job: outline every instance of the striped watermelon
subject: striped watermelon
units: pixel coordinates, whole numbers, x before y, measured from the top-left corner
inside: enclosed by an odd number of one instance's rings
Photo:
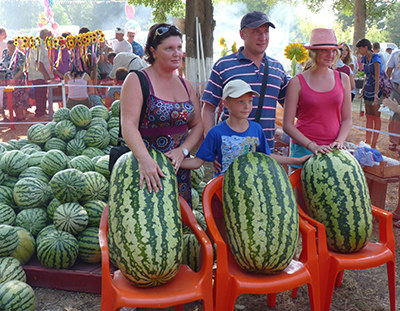
[[[6,204],[2,203],[0,203],[0,224],[4,224],[12,226],[15,224],[16,216],[16,214],[13,208],[10,206]]]
[[[95,227],[99,228],[101,216],[107,203],[104,202],[99,200],[91,200],[93,201],[89,201],[83,205],[83,206],[87,212],[88,216],[88,226],[91,227]]]
[[[53,269],[67,269],[71,268],[74,264],[77,258],[79,250],[79,245],[77,239],[71,234],[67,232],[63,231],[53,231],[45,236],[42,236],[37,245],[37,257],[40,263],[45,267]]]
[[[82,153],[82,155],[85,155],[89,157],[90,158],[92,158],[96,156],[103,156],[104,154],[104,153],[101,149],[94,147],[87,147]]]
[[[101,252],[99,242],[99,227],[88,227],[82,232],[77,237],[79,245],[79,250],[78,257],[82,262],[91,263],[97,263],[101,262]]]
[[[335,251],[343,253],[349,253],[358,251],[367,244],[372,232],[372,216],[371,203],[367,184],[363,170],[356,159],[347,151],[334,149],[333,151],[327,154],[320,154],[309,159],[304,165],[301,176],[304,197],[311,217],[324,224],[326,231],[328,248]]]
[[[42,159],[41,163],[41,167],[45,173],[49,176],[52,176],[56,173],[67,168],[69,161],[69,159],[62,151],[58,150],[51,150],[46,153]]]
[[[28,165],[29,167],[36,166],[40,167],[42,159],[46,153],[45,151],[38,151],[35,153],[30,155],[28,161]]]
[[[116,100],[112,103],[111,107],[111,111],[113,116],[115,117],[119,117],[120,115],[120,100]]]
[[[2,224],[0,224],[0,257],[8,256],[14,251],[18,244],[18,240],[17,229],[14,227],[8,225]]]
[[[67,143],[66,150],[67,155],[72,156],[78,156],[82,154],[83,152],[87,147],[87,146],[84,140],[80,138],[75,137],[75,138],[71,140]]]
[[[109,118],[109,113],[108,109],[104,106],[95,106],[91,108],[90,107],[91,116],[92,120],[98,117],[104,119],[106,122]]]
[[[92,158],[91,159],[92,162],[95,166],[97,162],[102,156],[96,156]]]
[[[32,143],[30,143],[25,145],[19,150],[23,151],[27,149],[33,149],[37,151],[41,151],[42,149],[38,144]]]
[[[23,210],[17,214],[16,221],[16,225],[25,229],[31,233],[34,237],[47,225],[47,214],[45,210],[41,208],[30,208],[32,209],[27,209]]]
[[[91,120],[91,114],[89,108],[86,106],[80,104],[75,106],[70,110],[70,119],[76,126],[81,127],[83,127],[88,126]]]
[[[84,140],[87,146],[102,149],[106,147],[109,143],[110,139],[110,136],[107,129],[103,127],[96,125],[95,126],[91,126],[89,127],[85,136]]]
[[[36,304],[36,299],[35,294],[32,288],[27,284],[21,281],[16,280],[13,280],[0,284],[0,310],[25,311],[34,311]]]
[[[47,184],[37,178],[31,177],[27,177],[19,180],[14,187],[13,194],[14,200],[18,207],[23,209],[27,209],[31,208],[40,207],[47,203],[48,195],[48,188]]]
[[[22,152],[18,150],[10,150],[12,151],[8,151],[3,154],[0,160],[0,169],[5,173],[11,176],[18,176],[22,171],[28,167],[28,156]]]
[[[14,150],[19,150],[20,148],[18,144],[18,140],[16,139],[11,139],[7,142],[13,147]]]
[[[108,179],[110,178],[109,163],[109,155],[106,155],[101,157],[96,161],[95,166],[95,170],[99,173],[101,174]]]
[[[3,183],[7,175],[2,171],[0,169],[0,185]]]
[[[108,198],[109,192],[109,183],[107,179],[101,174],[97,172],[87,172],[83,173],[85,180],[85,184],[84,193],[79,201],[82,205],[92,200],[100,200],[106,202]]]
[[[54,224],[50,224],[52,225],[48,225],[41,230],[38,234],[36,238],[36,245],[38,245],[43,238],[50,234],[54,232],[58,232],[59,231],[55,228]]]
[[[111,145],[109,145],[104,148],[102,150],[105,155],[109,155],[111,150],[113,146]]]
[[[22,139],[20,139],[16,141],[17,149],[22,149],[25,145],[29,145],[30,143],[28,139],[20,138]]]
[[[20,152],[21,150],[24,154],[28,155],[31,155],[39,151],[37,151],[37,150],[29,146],[28,147],[28,148],[21,149]]]
[[[19,260],[13,257],[1,257],[0,260],[0,284],[8,281],[15,280],[26,282],[26,275]]]
[[[0,142],[0,154],[5,153],[3,152],[7,151],[7,148],[2,144],[4,143]]]
[[[201,167],[197,169],[191,170],[191,178],[192,186],[196,188],[203,180],[205,176],[204,166],[201,166]]]
[[[193,271],[197,272],[200,270],[201,266],[200,255],[201,247],[199,242],[196,237],[193,233],[188,233],[190,234],[184,234],[183,237],[183,245],[182,264],[185,264],[189,266]]]
[[[1,186],[0,187],[0,203],[3,203],[12,207],[13,207],[16,205],[14,201],[13,194],[13,189],[7,186],[3,185]]]
[[[197,210],[200,203],[199,196],[198,192],[193,187],[191,188],[192,200],[192,208],[193,210]]]
[[[193,210],[193,213],[195,217],[197,222],[201,227],[205,232],[207,230],[207,226],[205,218],[202,212],[201,212],[197,210]],[[191,229],[187,226],[184,226],[183,231],[184,234],[188,234],[192,233]]]
[[[41,167],[35,166],[31,166],[26,169],[19,175],[19,179],[25,178],[29,177],[38,179],[43,182],[46,183],[50,182],[49,181],[49,178],[47,174],[43,171]]]
[[[70,110],[68,108],[64,107],[63,107],[56,110],[53,115],[53,119],[55,122],[59,122],[63,120],[70,120]]]
[[[55,211],[53,217],[53,222],[56,229],[71,233],[71,234],[76,235],[83,231],[87,227],[88,221],[88,215],[86,211],[82,206],[77,203],[70,202],[72,203],[65,203],[59,206]]]
[[[85,189],[85,179],[83,174],[81,171],[71,168],[73,169],[67,169],[57,172],[52,178],[49,183],[50,186],[54,195],[61,203],[72,202],[77,202],[81,198],[84,193]]]
[[[4,180],[2,184],[5,186],[9,187],[9,188],[13,189],[16,183],[18,182],[19,178],[20,177],[14,176],[13,176],[5,174],[5,176]]]
[[[27,134],[28,139],[31,143],[40,144],[44,144],[47,140],[51,138],[51,131],[49,127],[47,127],[43,124],[38,123],[33,125],[28,129]]]
[[[53,217],[54,213],[58,206],[60,206],[62,204],[57,198],[53,198],[49,203],[47,206],[46,210],[48,218],[51,222],[53,221]]]
[[[44,150],[47,151],[54,149],[66,152],[66,149],[67,143],[63,140],[56,137],[52,137],[46,142],[44,146]]]
[[[98,117],[94,117],[93,119],[92,117],[90,124],[89,123],[89,128],[93,126],[99,126],[103,128],[107,129],[107,122],[104,118]]]
[[[0,142],[0,146],[1,145],[6,148],[6,151],[14,150],[14,149],[9,143],[5,142]]]
[[[95,170],[95,166],[91,159],[88,156],[82,155],[74,157],[71,161],[70,160],[69,166],[82,172],[96,171]]]
[[[84,129],[80,129],[82,130],[77,131],[75,138],[77,139],[81,139],[84,140],[85,135],[86,137],[86,132],[88,132]]]
[[[108,121],[107,125],[107,129],[110,130],[112,128],[119,128],[120,123],[119,118],[120,117],[111,117]]]
[[[223,184],[223,209],[227,236],[232,253],[239,266],[246,271],[267,274],[277,273],[285,269],[292,259],[296,249],[299,231],[299,219],[296,200],[289,180],[283,168],[272,158],[262,153],[256,152],[242,155],[235,159],[226,172]]]
[[[175,171],[170,161],[160,152],[150,149],[149,153],[167,177],[161,179],[163,190],[150,193],[146,186],[139,190],[139,182],[138,163],[131,152],[122,155],[115,164],[111,177],[110,184],[109,217],[109,230],[111,253],[118,267],[127,279],[137,286],[142,287],[156,286],[167,282],[175,276],[179,269],[182,257],[183,237],[178,195],[178,189]]]
[[[47,127],[49,131],[50,129],[51,136],[54,137],[55,135],[55,127],[57,123],[53,121],[54,122],[50,122],[45,125],[46,129]]]
[[[36,246],[34,237],[33,236],[29,231],[24,228],[20,227],[16,227],[17,231],[18,239],[18,245],[10,255],[10,256],[15,258],[19,260],[19,261],[22,265],[28,263],[30,259],[31,259],[35,252],[35,246]]]
[[[118,144],[119,128],[120,127],[114,127],[109,129],[110,140],[110,144],[114,146],[116,146]]]
[[[65,141],[68,141],[74,138],[76,134],[76,128],[74,124],[71,121],[67,120],[61,120],[63,121],[58,122],[55,127],[55,135],[56,137]]]

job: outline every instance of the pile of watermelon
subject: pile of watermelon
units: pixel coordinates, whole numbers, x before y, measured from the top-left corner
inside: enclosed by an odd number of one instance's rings
[[[10,301],[10,293],[15,293],[16,301],[22,302],[26,299],[21,310],[34,310],[34,294],[27,288],[25,282],[26,278],[21,265],[28,262],[35,253],[43,266],[55,269],[67,269],[73,266],[78,258],[83,262],[98,263],[101,259],[98,237],[98,231],[101,215],[108,199],[110,174],[108,170],[109,154],[110,149],[117,144],[119,127],[119,101],[115,101],[110,112],[106,107],[97,106],[90,109],[82,105],[75,106],[71,109],[61,108],[55,112],[53,121],[47,124],[34,124],[28,129],[27,139],[13,140],[0,143],[0,310],[16,309],[7,305],[2,305],[3,301]]]

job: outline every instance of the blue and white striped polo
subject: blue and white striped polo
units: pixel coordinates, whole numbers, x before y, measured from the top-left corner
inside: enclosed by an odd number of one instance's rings
[[[266,58],[268,57],[269,73],[266,92],[263,105],[263,109],[261,115],[260,122],[272,152],[274,145],[276,105],[277,101],[283,103],[286,91],[288,80],[282,65],[276,60],[268,56],[264,55],[264,60],[259,69],[254,62],[243,55],[243,47],[241,47],[237,53],[226,56],[218,60],[214,65],[212,71],[201,100],[217,107],[221,100],[223,88],[228,81],[235,79],[241,79],[248,83],[254,90],[260,93],[264,72]],[[253,97],[253,109],[249,117],[250,120],[254,120],[258,105],[259,97]],[[228,114],[227,110],[224,106],[224,112],[225,118]]]

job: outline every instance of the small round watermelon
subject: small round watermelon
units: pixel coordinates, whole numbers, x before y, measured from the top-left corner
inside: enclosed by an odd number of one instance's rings
[[[67,169],[57,172],[52,178],[49,183],[50,186],[54,195],[59,201],[63,203],[72,202],[77,202],[81,198],[84,193],[85,189],[85,180],[84,176],[82,172],[76,169],[72,168],[73,169]]]
[[[70,119],[76,126],[80,127],[84,127],[88,125],[91,121],[91,115],[90,110],[87,106],[79,104],[79,105],[74,106],[70,111]]]
[[[36,304],[36,299],[35,294],[31,286],[30,286],[24,282],[16,280],[13,280],[0,284],[0,310],[27,311],[34,311]]]
[[[59,206],[54,213],[53,218],[53,222],[56,229],[71,233],[71,234],[76,235],[81,232],[87,227],[88,221],[88,215],[86,211],[82,206],[77,203],[70,202],[72,203],[65,203]]]

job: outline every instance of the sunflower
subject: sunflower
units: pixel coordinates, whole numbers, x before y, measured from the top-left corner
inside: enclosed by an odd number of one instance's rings
[[[224,37],[221,37],[219,40],[219,45],[224,47],[226,45],[226,41]]]
[[[307,51],[301,43],[291,43],[286,46],[286,47],[284,51],[284,55],[285,55],[287,59],[291,60],[295,59],[298,63],[302,63],[308,60],[309,56]]]

